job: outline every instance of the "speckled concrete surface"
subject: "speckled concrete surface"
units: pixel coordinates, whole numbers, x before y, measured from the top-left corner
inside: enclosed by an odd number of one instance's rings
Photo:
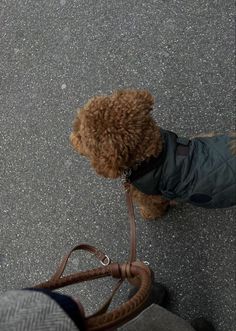
[[[26,0],[3,0],[0,4],[0,175],[0,268],[0,291],[27,286],[49,277],[61,256],[72,246],[81,242],[95,244],[106,251],[114,260],[125,261],[128,249],[127,220],[126,209],[119,183],[97,178],[86,161],[74,153],[69,145],[68,138],[75,108],[97,93],[106,93],[121,87],[147,88],[156,96],[155,117],[162,126],[180,133],[189,135],[212,130],[220,131],[235,128],[235,118],[233,98],[234,80],[234,52],[233,1],[156,0],[144,1],[103,0],[99,1],[85,0],[43,0],[39,2]],[[159,222],[143,222],[138,215],[139,258],[149,261],[156,275],[156,279],[166,285],[171,295],[170,310],[187,319],[204,316],[213,322],[217,331],[234,331],[236,327],[234,318],[235,296],[234,247],[235,209],[209,211],[186,206],[171,212]],[[90,312],[95,306],[95,298],[101,302],[109,291],[102,280],[93,284],[74,288]],[[85,254],[73,257],[70,269],[83,268],[98,264]],[[120,298],[125,297],[125,290]]]

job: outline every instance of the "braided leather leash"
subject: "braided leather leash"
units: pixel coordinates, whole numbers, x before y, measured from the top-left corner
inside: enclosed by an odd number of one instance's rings
[[[130,256],[128,262],[121,264],[112,262],[107,255],[95,247],[85,244],[75,246],[62,260],[58,268],[52,277],[47,281],[34,286],[36,288],[40,288],[53,290],[77,283],[110,276],[119,280],[114,288],[110,297],[96,313],[90,316],[86,317],[82,306],[78,299],[74,299],[77,303],[81,313],[85,320],[86,329],[90,331],[113,330],[120,326],[140,313],[144,307],[150,295],[152,280],[152,273],[148,266],[142,262],[136,260],[136,228],[134,211],[130,189],[130,185],[127,181],[124,185],[125,189],[130,223]],[[85,250],[96,256],[102,264],[103,266],[95,269],[79,272],[69,275],[64,276],[63,274],[71,254],[77,250]],[[126,279],[132,284],[139,288],[136,294],[129,300],[111,311],[107,311],[112,300],[117,290],[118,290],[125,279]]]

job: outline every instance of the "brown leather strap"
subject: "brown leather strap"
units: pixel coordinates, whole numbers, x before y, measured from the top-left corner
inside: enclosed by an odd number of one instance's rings
[[[65,269],[68,261],[72,253],[77,250],[83,250],[87,251],[96,256],[101,263],[105,266],[110,264],[112,262],[111,261],[108,256],[101,251],[95,247],[87,244],[81,244],[76,246],[68,252],[68,254],[64,256],[58,268],[51,278],[50,277],[50,281],[55,281],[59,279],[62,276]]]
[[[124,184],[125,191],[126,195],[126,201],[128,209],[129,218],[130,230],[130,254],[129,261],[132,262],[136,261],[136,226],[135,219],[134,208],[131,193],[130,187],[130,183],[126,181]]]

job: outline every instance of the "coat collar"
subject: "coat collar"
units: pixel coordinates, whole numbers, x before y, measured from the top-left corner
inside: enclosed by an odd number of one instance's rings
[[[126,181],[127,180],[131,183],[138,179],[142,177],[149,172],[160,167],[165,159],[166,155],[166,152],[165,143],[163,143],[163,148],[161,152],[158,156],[152,156],[142,161],[137,162],[134,166],[130,168],[125,172],[126,177]]]

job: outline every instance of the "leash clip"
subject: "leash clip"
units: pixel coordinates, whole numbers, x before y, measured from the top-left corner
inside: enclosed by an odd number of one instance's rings
[[[108,266],[109,265],[111,261],[109,257],[106,255],[105,255],[103,259],[103,260],[100,261],[103,266]]]
[[[121,178],[121,183],[125,191],[126,192],[128,192],[129,191],[130,181],[126,172],[124,172]]]

